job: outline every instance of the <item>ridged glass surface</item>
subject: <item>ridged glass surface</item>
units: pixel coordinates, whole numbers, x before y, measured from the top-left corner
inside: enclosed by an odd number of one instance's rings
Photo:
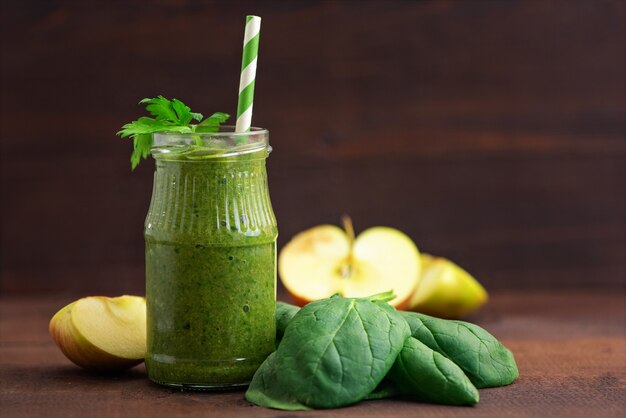
[[[195,239],[200,243],[226,244],[231,241],[253,242],[247,238],[258,237],[268,237],[276,227],[276,222],[270,203],[264,160],[232,163],[184,161],[157,161],[157,169],[155,173],[152,200],[146,222],[146,234],[158,241],[164,233],[171,238],[172,233],[180,234],[179,238]]]

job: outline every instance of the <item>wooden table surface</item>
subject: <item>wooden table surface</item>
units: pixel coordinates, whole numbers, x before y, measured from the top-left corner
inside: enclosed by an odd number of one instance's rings
[[[520,379],[511,386],[480,391],[480,403],[473,407],[453,407],[420,403],[404,400],[367,401],[351,407],[336,410],[297,412],[279,411],[260,408],[246,402],[241,391],[215,393],[181,392],[160,387],[149,382],[142,365],[120,375],[97,375],[88,373],[71,364],[53,344],[47,330],[48,321],[55,311],[72,299],[60,296],[0,296],[0,416],[5,417],[143,417],[174,416],[197,417],[211,416],[226,417],[293,417],[297,416],[364,417],[418,416],[423,417],[477,417],[575,416],[596,417],[624,416],[626,412],[626,306],[623,290],[611,291],[535,291],[494,293],[487,307],[471,318],[498,337],[514,352],[520,371]]]

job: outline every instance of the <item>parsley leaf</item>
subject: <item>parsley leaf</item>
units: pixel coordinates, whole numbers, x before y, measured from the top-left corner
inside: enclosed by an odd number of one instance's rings
[[[152,147],[152,134],[156,132],[175,132],[180,133],[203,132],[219,132],[219,126],[229,118],[228,114],[220,112],[215,113],[204,121],[201,113],[195,113],[181,101],[175,98],[170,100],[162,96],[154,98],[145,98],[138,103],[147,104],[146,109],[155,118],[142,117],[132,122],[125,124],[117,134],[122,138],[131,137],[133,141],[133,151],[131,155],[131,164],[133,171],[141,160],[147,158]],[[201,122],[196,126],[190,126],[192,119]]]
[[[131,164],[133,169],[137,166],[142,158],[146,159],[152,146],[152,138],[150,134],[139,134],[133,136],[133,144],[134,148],[131,157]]]
[[[212,115],[201,122],[196,126],[195,132],[219,132],[219,126],[223,123],[230,117],[227,113],[217,112]]]

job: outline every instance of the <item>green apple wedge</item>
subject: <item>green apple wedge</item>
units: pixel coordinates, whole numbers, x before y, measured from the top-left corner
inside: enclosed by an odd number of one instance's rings
[[[113,298],[100,296],[86,297],[71,303],[57,312],[50,321],[49,330],[54,341],[69,360],[86,369],[98,371],[115,371],[132,367],[142,362],[146,351],[146,303],[143,297],[125,295]]]
[[[389,303],[397,307],[405,307],[419,280],[420,265],[419,250],[409,237],[397,229],[379,226],[367,229],[355,238],[350,219],[346,217],[344,221],[345,231],[334,225],[319,225],[297,234],[279,253],[278,268],[281,279],[287,290],[297,304],[302,305],[312,301],[328,297],[337,293],[347,297],[363,297],[392,289],[397,297]]]
[[[488,300],[488,294],[482,285],[466,271],[451,261],[442,257],[436,257],[426,254],[421,254],[422,269],[419,284],[409,301],[408,310],[415,311],[443,318],[460,318],[479,308]]]

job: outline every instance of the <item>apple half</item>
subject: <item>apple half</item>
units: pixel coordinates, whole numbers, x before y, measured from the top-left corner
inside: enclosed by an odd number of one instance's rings
[[[105,371],[113,371],[129,368],[142,362],[146,351],[146,303],[143,297],[125,295],[113,298],[100,296],[86,297],[69,304],[56,313],[50,321],[49,330],[52,338],[67,358],[79,366],[90,370]]]
[[[392,289],[397,297],[389,303],[400,308],[406,305],[419,280],[420,264],[419,252],[415,244],[407,235],[396,229],[388,227],[373,227],[362,232],[358,237],[354,238],[350,221],[345,231],[334,225],[320,225],[304,231],[294,236],[290,242],[286,244],[279,254],[278,267],[282,282],[297,304],[301,305],[337,294],[347,297],[364,297]]]
[[[409,302],[408,309],[443,318],[460,318],[479,308],[488,300],[488,294],[482,285],[466,271],[451,261],[442,257],[434,257],[427,254],[421,254],[422,270],[419,284]]]

